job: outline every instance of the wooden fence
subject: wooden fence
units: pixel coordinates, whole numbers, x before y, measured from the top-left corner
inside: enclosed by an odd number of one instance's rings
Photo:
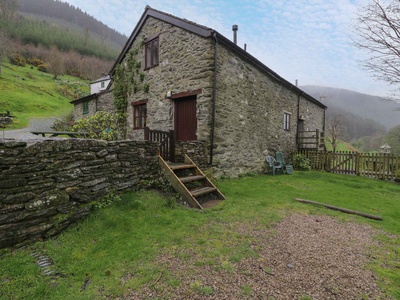
[[[299,151],[298,154],[303,154],[309,159],[312,170],[321,170],[334,173],[357,175],[359,176],[389,180],[396,179],[394,178],[400,179],[400,157],[399,155],[379,153],[375,154],[343,151],[334,152],[318,151]]]
[[[298,141],[299,149],[302,150],[312,150],[325,149],[324,144],[325,146],[325,142],[324,133],[325,132],[317,130],[313,131],[299,131],[298,134]]]

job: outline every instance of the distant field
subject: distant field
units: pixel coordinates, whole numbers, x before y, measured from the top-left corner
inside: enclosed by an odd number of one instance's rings
[[[72,100],[89,94],[89,82],[70,76],[61,76],[58,80],[54,80],[53,75],[38,71],[36,67],[28,65],[21,67],[14,66],[8,63],[4,63],[0,77],[0,112],[10,111],[12,115],[17,116],[14,120],[14,124],[7,126],[7,128],[16,129],[28,126],[30,118],[51,117],[57,117],[66,115],[72,111],[73,107],[69,102]]]
[[[336,151],[355,151],[362,152],[349,143],[341,141],[340,142],[337,147]],[[327,142],[325,144],[326,148],[328,151],[332,151],[332,145]]]

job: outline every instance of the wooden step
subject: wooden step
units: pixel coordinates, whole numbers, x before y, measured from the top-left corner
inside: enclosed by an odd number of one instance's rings
[[[187,164],[170,164],[169,167],[173,170],[181,170],[185,169],[196,168],[196,166],[195,165]]]
[[[217,188],[213,187],[203,187],[198,189],[192,190],[190,192],[193,197],[197,197],[203,195],[213,192],[217,190]]]
[[[181,177],[178,179],[180,179],[182,183],[186,183],[195,181],[204,179],[206,177],[202,175],[196,175],[194,176]]]

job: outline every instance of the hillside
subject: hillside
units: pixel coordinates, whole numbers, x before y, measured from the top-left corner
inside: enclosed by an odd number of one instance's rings
[[[118,47],[123,47],[127,39],[126,36],[109,27],[88,14],[82,11],[78,8],[64,2],[51,0],[17,0],[18,9],[19,13],[30,14],[38,19],[42,19],[65,26],[76,29],[76,28],[85,29],[103,39],[105,39],[112,43],[115,43]]]
[[[300,88],[312,96],[328,106],[328,115],[330,108],[339,108],[358,116],[371,119],[379,123],[384,125],[387,130],[400,124],[400,104],[396,103],[392,101],[388,101],[380,97],[360,93],[349,90],[317,86],[303,86]]]
[[[6,63],[3,68],[2,74],[0,77],[0,112],[10,111],[12,115],[15,115],[14,124],[6,127],[13,128],[19,128],[26,127],[32,117],[57,117],[66,115],[72,111],[73,107],[68,101],[89,94],[89,88],[88,82],[71,76],[60,76],[56,81],[51,74],[41,72],[29,65],[23,67],[19,67]]]
[[[0,25],[0,58],[9,58],[11,62],[15,57],[19,61],[23,60],[28,62],[39,61],[53,75],[65,74],[91,80],[97,79],[109,71],[127,38],[79,9],[66,3],[56,0],[9,0],[9,2],[0,2]],[[4,3],[12,3],[16,5],[8,14],[4,13]]]

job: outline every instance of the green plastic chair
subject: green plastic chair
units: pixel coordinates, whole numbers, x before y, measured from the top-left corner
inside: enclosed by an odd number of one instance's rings
[[[276,160],[282,167],[283,173],[292,174],[293,174],[294,170],[292,165],[290,164],[286,164],[284,158],[284,154],[281,152],[276,152]]]
[[[275,176],[276,170],[279,170],[284,174],[283,168],[281,164],[275,160],[275,158],[271,156],[267,156],[266,159],[267,162],[270,168],[272,168],[273,172],[273,176],[274,174]]]

